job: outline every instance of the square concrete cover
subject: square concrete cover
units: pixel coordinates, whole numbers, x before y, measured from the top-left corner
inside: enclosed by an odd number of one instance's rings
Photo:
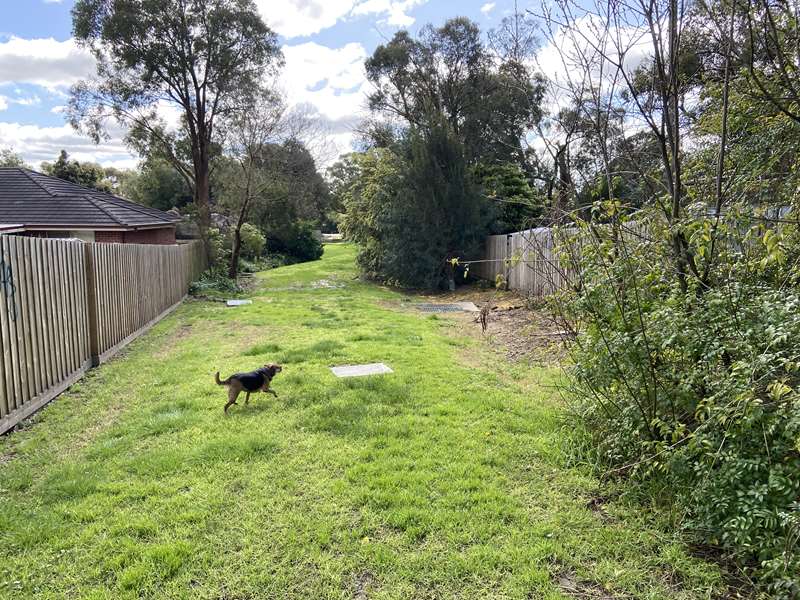
[[[228,305],[226,306],[237,306],[248,305],[252,304],[252,300],[227,300],[226,304]]]
[[[442,313],[451,312],[479,312],[480,309],[472,302],[465,302],[443,303],[422,303],[416,305],[418,309],[424,312]]]
[[[393,373],[393,370],[383,363],[371,363],[373,364],[355,365],[350,365],[331,367],[331,371],[338,377],[342,378],[349,377],[355,377],[389,373]]]

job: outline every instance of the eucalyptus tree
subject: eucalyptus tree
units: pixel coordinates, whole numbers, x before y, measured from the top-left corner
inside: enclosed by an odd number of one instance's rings
[[[479,27],[468,19],[461,17],[448,20],[442,27],[425,26],[415,38],[406,31],[400,31],[386,44],[380,45],[366,62],[366,74],[374,89],[368,98],[370,107],[374,112],[399,121],[410,127],[426,131],[438,129],[444,121],[464,147],[467,160],[472,163],[482,160],[521,161],[521,141],[525,134],[541,116],[540,106],[542,83],[527,67],[520,44],[514,46],[505,35],[496,35],[497,46],[509,44],[509,51],[502,57],[484,44]],[[526,40],[526,49],[533,42]]]
[[[248,105],[247,92],[255,89],[266,74],[283,64],[276,34],[262,21],[253,0],[78,0],[73,9],[73,34],[79,45],[90,50],[96,61],[96,75],[75,85],[71,91],[68,114],[73,126],[91,135],[96,142],[107,136],[111,125],[127,130],[126,141],[143,156],[159,156],[169,161],[193,189],[201,233],[208,251],[208,228],[210,221],[210,174],[213,154],[217,152],[216,127],[219,120]],[[168,124],[167,114],[177,116],[177,123]]]

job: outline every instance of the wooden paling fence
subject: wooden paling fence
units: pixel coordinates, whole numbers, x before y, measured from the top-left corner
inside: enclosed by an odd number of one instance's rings
[[[531,296],[540,297],[550,294],[567,284],[572,274],[569,264],[559,258],[553,228],[536,228],[504,235],[493,235],[486,238],[483,259],[471,266],[471,270],[476,276],[495,282],[500,275],[508,288],[519,291]],[[575,231],[571,229],[560,229],[561,234],[569,235]]]
[[[75,382],[90,368],[103,362],[177,306],[187,293],[189,285],[206,269],[205,255],[199,241],[173,246],[102,244],[1,235],[0,241],[0,433],[5,432],[36,411]]]

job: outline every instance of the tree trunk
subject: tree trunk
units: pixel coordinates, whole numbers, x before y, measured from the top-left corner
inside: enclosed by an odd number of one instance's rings
[[[244,197],[234,232],[234,238],[231,259],[228,274],[230,279],[236,279],[238,272],[238,265],[241,248],[241,229],[245,221],[249,203],[251,192],[252,162],[248,168],[244,168],[245,174],[245,192]]]
[[[235,280],[238,275],[238,267],[241,245],[241,236],[240,232],[241,226],[241,219],[234,231],[234,235],[232,251],[228,273],[229,278]]]
[[[210,197],[210,180],[209,157],[207,145],[203,144],[198,151],[194,165],[195,171],[195,181],[194,200],[198,216],[198,223],[201,239],[203,243],[206,254],[210,265],[212,260],[209,233],[209,229],[211,224]]]
[[[558,148],[555,157],[557,175],[557,179],[555,197],[552,206],[554,223],[561,222],[569,206],[569,201],[573,185],[567,161],[567,156],[568,146],[565,144]]]

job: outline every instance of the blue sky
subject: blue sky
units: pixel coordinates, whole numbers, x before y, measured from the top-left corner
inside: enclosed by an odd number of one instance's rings
[[[484,31],[492,28],[513,9],[513,0],[461,0],[457,2],[445,0],[256,0],[266,22],[281,36],[286,62],[281,82],[291,104],[309,104],[329,125],[332,147],[337,151],[348,151],[352,140],[352,129],[364,113],[364,97],[368,88],[363,75],[363,60],[381,43],[403,28],[415,32],[426,23],[441,24],[451,16],[466,16],[479,23]],[[75,158],[123,167],[134,167],[137,161],[121,141],[122,131],[112,132],[112,139],[97,146],[70,129],[61,112],[70,85],[93,72],[93,60],[72,43],[70,11],[74,0],[0,0],[0,148],[12,148],[37,169],[42,160],[53,160],[63,147]]]

